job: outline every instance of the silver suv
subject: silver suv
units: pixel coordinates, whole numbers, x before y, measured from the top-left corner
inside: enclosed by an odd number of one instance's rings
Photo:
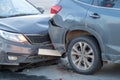
[[[120,39],[119,35],[120,31],[120,0],[59,0],[59,2],[55,5],[51,7],[51,20],[48,22],[50,22],[49,33],[52,41],[55,47],[62,55],[66,55],[68,58],[69,62],[73,69],[79,73],[86,74],[90,74],[94,73],[99,70],[102,66],[103,65],[103,61],[110,61],[116,63],[120,63]],[[67,2],[67,6],[66,4]]]

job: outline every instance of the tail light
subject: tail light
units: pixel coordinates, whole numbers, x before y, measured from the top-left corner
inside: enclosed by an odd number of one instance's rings
[[[50,11],[51,17],[52,17],[59,12],[62,8],[62,7],[58,5],[53,5],[55,6],[52,6]]]

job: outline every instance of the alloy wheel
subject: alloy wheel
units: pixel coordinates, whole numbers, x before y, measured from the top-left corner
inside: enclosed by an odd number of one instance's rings
[[[94,52],[92,48],[88,43],[84,42],[77,42],[77,43],[73,45],[71,52],[71,57],[74,64],[78,69],[85,70],[89,69],[92,65],[94,61]]]

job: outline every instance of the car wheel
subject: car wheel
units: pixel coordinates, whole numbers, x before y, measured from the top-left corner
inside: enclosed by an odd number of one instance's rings
[[[102,66],[102,62],[101,58],[100,51],[99,47],[94,38],[90,36],[86,36],[86,35],[84,36],[80,36],[73,39],[69,42],[68,49],[67,48],[68,55],[68,59],[69,63],[73,70],[74,70],[79,73],[84,74],[92,74],[99,70]]]

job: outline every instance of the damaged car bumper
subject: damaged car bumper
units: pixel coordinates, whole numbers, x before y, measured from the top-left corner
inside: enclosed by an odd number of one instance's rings
[[[41,49],[51,49],[53,48],[51,43],[48,37],[48,35],[44,36],[46,35],[42,36],[38,35],[25,35],[26,38],[28,42],[24,42],[20,43],[21,42],[15,42],[7,40],[3,39],[5,38],[0,37],[0,64],[3,65],[19,65],[21,63],[32,63],[48,60],[52,58],[53,57],[42,56],[38,56],[38,50]],[[43,39],[40,39],[41,38]],[[40,40],[37,40],[38,39]]]

